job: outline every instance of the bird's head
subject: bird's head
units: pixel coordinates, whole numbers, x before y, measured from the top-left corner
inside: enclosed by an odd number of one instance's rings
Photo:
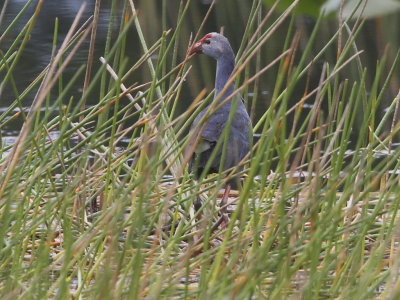
[[[223,55],[228,53],[232,53],[231,47],[227,38],[220,34],[215,32],[207,34],[201,39],[193,45],[189,51],[189,55],[198,53],[202,53],[212,57],[217,60]]]

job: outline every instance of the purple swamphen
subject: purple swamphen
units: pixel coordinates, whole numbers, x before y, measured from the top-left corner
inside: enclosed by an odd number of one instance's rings
[[[226,85],[234,69],[235,63],[235,55],[227,38],[220,34],[214,32],[207,34],[195,44],[189,51],[189,55],[197,53],[202,53],[212,57],[217,61],[215,84],[215,92],[213,102],[202,111],[198,115],[193,122],[189,134],[196,137],[196,144],[189,162],[189,170],[198,178],[204,170],[219,140],[225,138],[224,129],[227,125],[230,114],[233,114],[230,123],[227,145],[220,145],[206,173],[219,173],[221,164],[222,171],[237,166],[242,159],[248,154],[252,140],[252,130],[251,121],[241,97],[238,93],[228,100],[226,98],[234,93],[235,82],[232,82],[228,87]],[[223,208],[226,204],[231,186],[236,188],[239,184],[238,177],[234,177],[226,184],[224,195],[221,204]],[[198,126],[211,105],[218,106],[223,103],[217,110],[212,111],[208,118],[202,126]],[[202,204],[197,200],[194,207],[198,208]],[[226,150],[224,161],[222,163],[223,151],[224,147]],[[243,170],[240,165],[237,170]]]

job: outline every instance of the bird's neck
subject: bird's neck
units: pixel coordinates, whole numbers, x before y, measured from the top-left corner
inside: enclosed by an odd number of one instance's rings
[[[227,55],[217,60],[217,65],[215,83],[215,94],[214,99],[219,99],[219,101],[223,101],[227,97],[233,93],[235,83],[233,82],[228,86],[222,95],[220,95],[221,91],[223,90],[231,75],[234,68],[234,54],[232,53],[229,55]]]

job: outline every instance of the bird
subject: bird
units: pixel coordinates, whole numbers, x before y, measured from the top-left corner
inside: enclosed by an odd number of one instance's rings
[[[241,160],[249,153],[252,142],[252,123],[241,96],[238,92],[228,100],[227,100],[235,91],[235,83],[233,82],[226,86],[230,78],[235,67],[235,54],[227,38],[219,33],[213,32],[207,34],[192,46],[189,51],[189,55],[200,54],[204,54],[213,58],[216,60],[215,90],[213,101],[197,115],[193,122],[189,131],[189,136],[194,136],[195,142],[189,162],[189,171],[194,174],[195,178],[199,178],[206,167],[207,163],[210,163],[210,168],[206,170],[207,174],[216,173],[220,172],[220,165],[223,172],[224,171],[233,167],[237,167],[238,172],[242,170],[243,166],[238,166]],[[220,204],[224,213],[226,209],[224,211],[231,188],[237,189],[240,185],[239,179],[235,176],[227,181],[222,199]],[[224,131],[231,113],[233,114],[229,129],[229,135],[225,147],[226,151],[223,163],[223,146],[220,146],[212,160],[211,156],[219,140],[225,136]],[[210,109],[211,105],[218,108],[212,112],[202,125],[201,123],[204,117]],[[194,204],[197,211],[201,206],[201,202],[197,199]]]

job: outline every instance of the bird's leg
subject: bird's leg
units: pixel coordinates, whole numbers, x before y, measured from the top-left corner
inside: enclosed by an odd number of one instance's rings
[[[202,202],[200,196],[197,196],[193,203],[194,205],[195,212],[196,212],[201,208],[202,204]]]
[[[228,184],[225,186],[225,190],[221,201],[220,204],[222,216],[222,221],[221,225],[224,229],[226,227],[228,222],[227,211],[227,202],[229,197],[230,189],[231,191],[231,186],[232,185]]]
[[[231,189],[231,185],[229,184],[227,184],[225,188],[224,192],[220,205],[222,207],[221,211],[225,213],[227,211],[227,207],[226,206],[229,195]]]

